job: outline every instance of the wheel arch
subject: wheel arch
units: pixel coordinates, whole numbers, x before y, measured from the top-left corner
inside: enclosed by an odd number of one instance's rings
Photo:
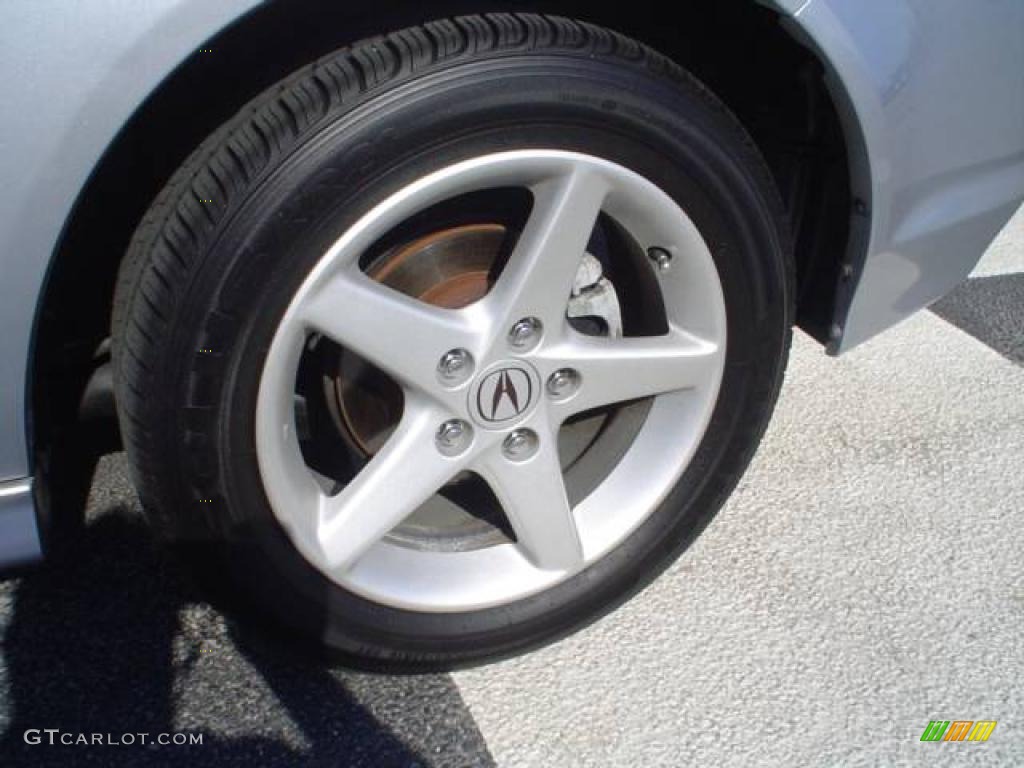
[[[797,40],[782,13],[750,0],[730,0],[668,9],[652,0],[641,0],[630,14],[602,12],[578,0],[475,2],[456,0],[424,4],[405,0],[388,0],[357,8],[324,0],[291,0],[247,10],[249,3],[240,1],[235,19],[192,52],[150,92],[106,148],[80,192],[56,246],[38,310],[30,366],[28,414],[36,456],[50,452],[63,430],[78,421],[84,396],[97,367],[96,348],[109,333],[111,297],[118,267],[132,233],[154,197],[195,146],[261,90],[314,58],[366,36],[443,16],[491,10],[535,11],[565,15],[608,26],[655,47],[695,73],[737,114],[765,155],[785,201],[794,232],[799,274],[798,323],[820,340],[826,341],[851,210],[849,159],[836,105],[825,84],[825,69],[817,56]]]

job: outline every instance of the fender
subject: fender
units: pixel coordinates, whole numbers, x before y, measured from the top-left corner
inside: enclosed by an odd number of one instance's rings
[[[944,0],[811,0],[797,8],[787,24],[825,63],[829,87],[841,116],[850,160],[854,212],[843,274],[839,285],[829,353],[843,353],[945,295],[970,273],[989,244],[1024,199],[1024,4],[1016,0],[992,0],[983,4]]]

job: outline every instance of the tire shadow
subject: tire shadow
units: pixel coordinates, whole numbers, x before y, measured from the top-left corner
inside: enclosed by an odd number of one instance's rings
[[[483,739],[449,675],[390,677],[327,667],[282,653],[237,644],[229,622],[205,602],[198,588],[174,557],[156,545],[140,515],[120,456],[101,460],[83,525],[72,525],[55,541],[50,562],[40,569],[0,583],[0,626],[4,626],[0,675],[0,721],[7,725],[0,739],[0,766],[96,765],[283,766],[493,766]],[[202,738],[202,744],[184,745],[130,745],[50,745],[43,731],[40,745],[25,742],[27,729],[58,729],[63,733],[76,734],[147,734],[151,743],[161,734],[181,733]],[[54,505],[82,496],[81,489],[63,487]]]

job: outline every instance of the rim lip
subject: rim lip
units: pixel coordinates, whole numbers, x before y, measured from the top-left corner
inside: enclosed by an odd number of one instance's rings
[[[256,454],[263,487],[273,514],[302,556],[329,581],[374,603],[419,612],[448,613],[483,609],[510,603],[538,594],[577,575],[623,542],[651,516],[682,476],[706,433],[717,400],[725,364],[726,314],[721,282],[711,252],[692,220],[666,192],[630,169],[599,157],[559,150],[533,149],[495,153],[463,161],[426,175],[397,191],[363,216],[334,242],[296,291],[271,341],[261,373],[256,411]],[[296,438],[293,409],[287,409],[292,423],[281,424],[276,418],[283,389],[292,394],[304,337],[299,335],[298,308],[313,289],[336,270],[357,266],[360,256],[378,238],[415,213],[459,194],[505,186],[530,186],[569,166],[589,165],[611,181],[611,191],[602,208],[644,246],[671,243],[672,269],[656,273],[670,323],[716,344],[719,351],[705,385],[654,397],[649,414],[623,458],[595,490],[572,509],[583,547],[582,567],[574,571],[544,571],[533,566],[513,543],[463,552],[412,551],[381,539],[349,571],[334,570],[321,561],[319,548],[309,535],[309,510],[296,509],[277,478],[282,464],[294,466],[295,457],[305,467]],[[508,359],[528,363],[529,355]]]

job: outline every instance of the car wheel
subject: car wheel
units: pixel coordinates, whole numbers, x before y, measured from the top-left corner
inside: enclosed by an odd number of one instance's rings
[[[790,338],[791,266],[780,206],[762,160],[737,122],[705,88],[662,56],[616,33],[566,19],[494,15],[437,22],[364,42],[330,55],[268,90],[201,146],[172,179],[138,229],[119,277],[114,316],[116,391],[123,434],[143,504],[159,528],[176,538],[216,540],[228,578],[261,614],[357,663],[419,669],[454,666],[516,653],[571,632],[625,600],[667,566],[703,528],[732,490],[763,433],[780,385]]]

